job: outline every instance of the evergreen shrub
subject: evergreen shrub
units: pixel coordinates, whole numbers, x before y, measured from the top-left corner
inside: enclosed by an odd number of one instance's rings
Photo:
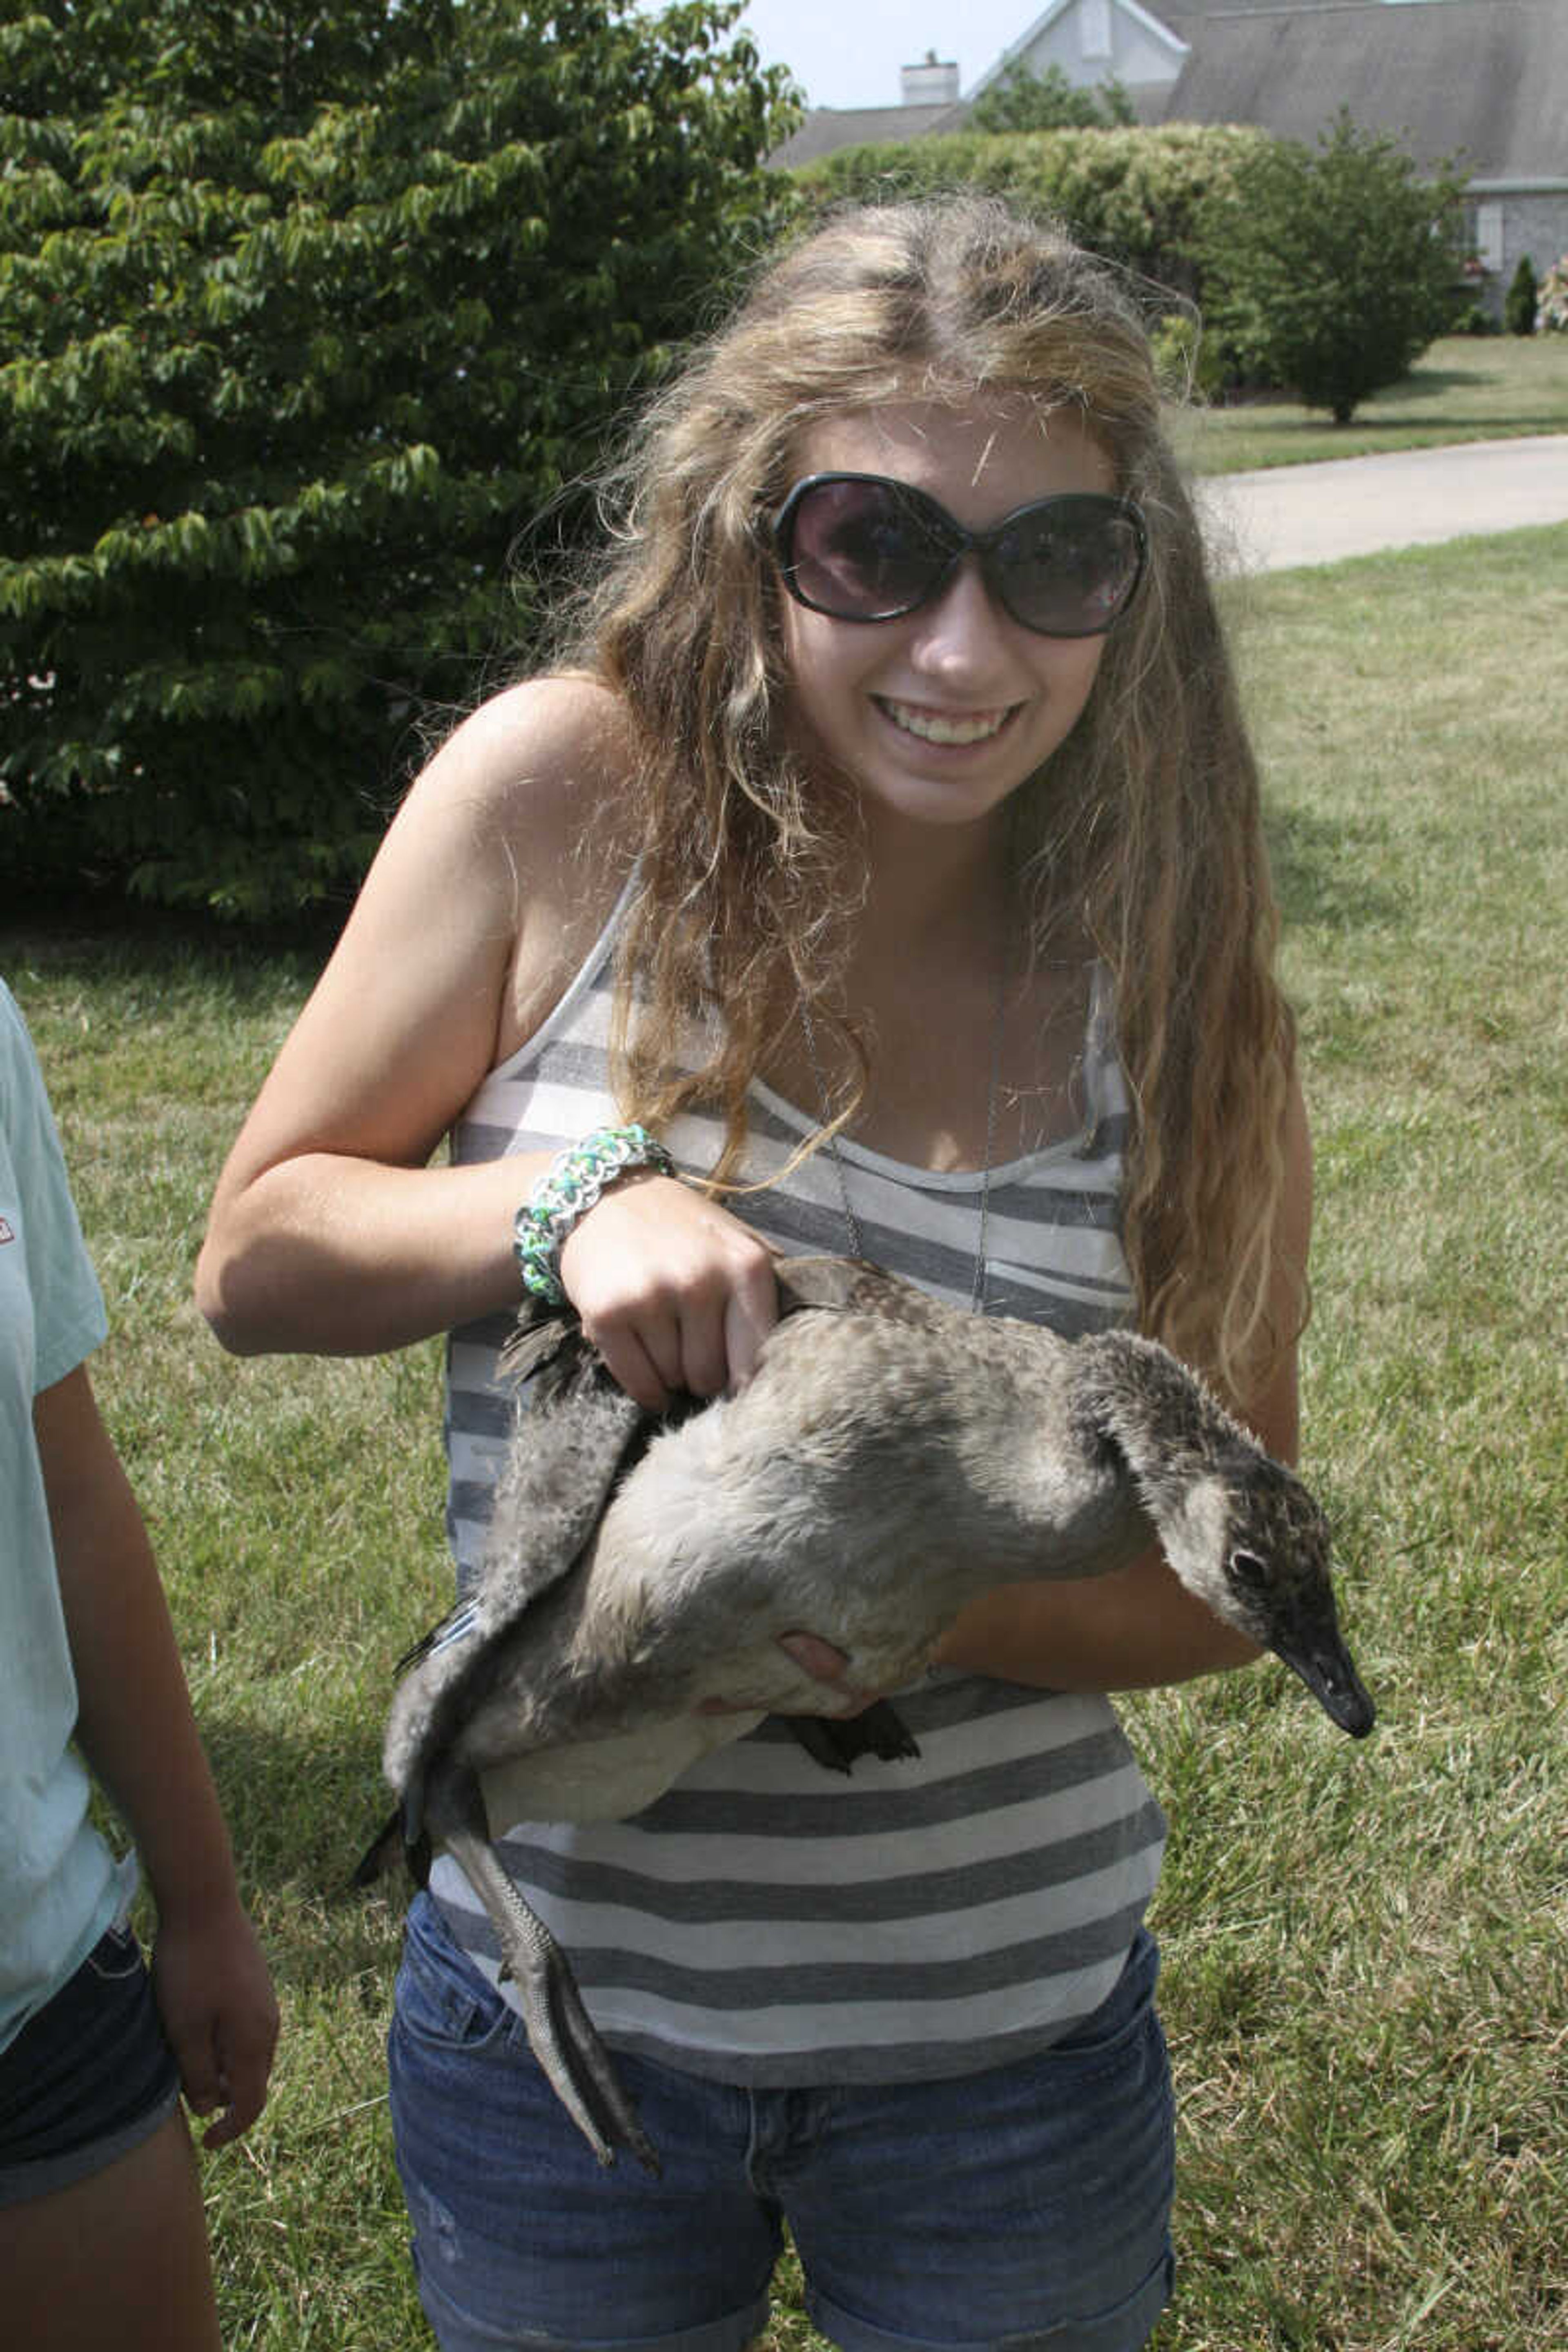
[[[1537,284],[1533,265],[1529,256],[1521,256],[1504,296],[1504,324],[1508,332],[1521,336],[1532,335],[1536,331]]]

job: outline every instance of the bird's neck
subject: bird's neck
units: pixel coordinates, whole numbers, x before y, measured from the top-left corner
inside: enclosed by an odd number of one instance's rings
[[[1110,1449],[1121,1457],[1149,1514],[1162,1528],[1184,1508],[1194,1487],[1238,1449],[1250,1450],[1250,1441],[1200,1381],[1156,1344],[1131,1333],[1110,1332],[1084,1344],[1088,1360],[1079,1389],[1080,1434],[1088,1444]]]

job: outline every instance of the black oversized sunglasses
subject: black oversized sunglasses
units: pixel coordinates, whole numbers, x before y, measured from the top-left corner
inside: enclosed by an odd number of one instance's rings
[[[965,554],[974,553],[990,591],[1015,621],[1043,635],[1068,638],[1092,636],[1107,631],[1132,599],[1144,566],[1147,543],[1143,516],[1129,499],[1100,493],[1060,494],[1024,504],[984,532],[965,530],[930,495],[910,484],[874,475],[827,471],[796,482],[771,521],[773,542],[786,589],[800,604],[834,618],[865,622],[888,621],[910,614],[939,594]]]

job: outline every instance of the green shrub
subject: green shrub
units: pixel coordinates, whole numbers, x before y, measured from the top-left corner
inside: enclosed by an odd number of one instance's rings
[[[1057,215],[1089,248],[1126,266],[1154,284],[1191,298],[1201,295],[1199,225],[1209,201],[1230,190],[1244,162],[1267,144],[1265,133],[1247,128],[1173,125],[1151,129],[1067,130],[994,136],[974,132],[839,150],[793,174],[806,205],[817,208],[852,198],[866,201],[970,187],[998,194],[1032,212]]]
[[[618,416],[700,321],[711,289],[767,239],[788,192],[759,163],[788,125],[782,76],[727,36],[738,8],[700,0],[647,17],[625,0],[559,0],[547,11],[500,0],[339,0],[301,35],[298,0],[42,0],[0,25],[0,770],[7,862],[45,880],[90,872],[155,898],[258,916],[342,894],[357,878],[428,716],[472,699],[488,660],[513,660],[534,612],[539,566],[589,526],[582,484]]]
[[[1157,375],[1168,396],[1182,402],[1196,396],[1210,401],[1222,390],[1227,373],[1225,353],[1215,339],[1205,333],[1194,311],[1171,311],[1159,320],[1151,335]]]
[[[1106,128],[1134,123],[1136,117],[1126,89],[1113,78],[1098,86],[1074,86],[1058,65],[1050,65],[1042,75],[1016,63],[1001,80],[985,90],[972,105],[968,121],[974,131],[994,134],[1067,128]]]
[[[1290,141],[1267,142],[1243,161],[1228,184],[1215,190],[1205,209],[1200,239],[1206,312],[1247,365],[1268,382],[1292,387],[1308,407],[1326,408],[1342,425],[1369,394],[1399,379],[1451,320],[1455,268],[1454,233],[1461,180],[1447,168],[1430,177],[1390,138],[1363,134],[1343,111],[1314,150]]]
[[[1521,256],[1504,297],[1504,324],[1507,331],[1522,337],[1535,332],[1538,297],[1536,277],[1532,262],[1528,256]]]

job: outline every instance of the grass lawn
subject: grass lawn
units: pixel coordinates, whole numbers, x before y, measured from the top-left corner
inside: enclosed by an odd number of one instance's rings
[[[1173,1825],[1156,1919],[1165,1954],[1163,2001],[1180,2090],[1179,2294],[1159,2352],[1560,2352],[1568,2339],[1568,835],[1561,722],[1568,680],[1568,529],[1421,550],[1242,583],[1228,591],[1265,769],[1318,1152],[1317,1306],[1304,1356],[1306,1465],[1340,1525],[1349,1628],[1383,1720],[1363,1747],[1343,1741],[1276,1665],[1131,1704],[1132,1731]],[[286,2011],[273,2102],[247,2144],[205,2165],[228,2347],[395,2352],[426,2342],[408,2274],[383,2095],[382,2041],[397,1939],[397,1901],[351,1897],[344,1881],[380,1809],[378,1729],[393,1659],[444,1601],[435,1348],[370,1363],[226,1360],[189,1305],[190,1272],[216,1165],[310,980],[309,959],[237,941],[10,924],[0,952],[48,1073],[115,1328],[97,1368],[101,1396],[155,1532],[201,1716]],[[816,2347],[786,2271],[773,2352]],[[1451,346],[1480,366],[1503,345]]]
[[[1434,344],[1405,381],[1371,397],[1345,427],[1336,427],[1326,413],[1272,399],[1241,405],[1195,410],[1177,420],[1175,436],[1189,464],[1203,473],[1223,473],[1473,440],[1568,432],[1568,335],[1444,339]]]

